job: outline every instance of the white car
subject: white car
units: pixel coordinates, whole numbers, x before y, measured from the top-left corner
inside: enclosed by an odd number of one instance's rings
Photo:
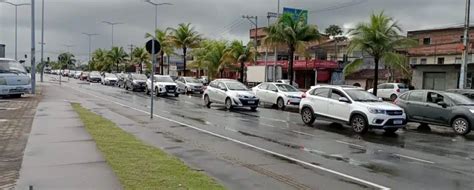
[[[261,102],[268,103],[275,105],[280,109],[284,109],[288,105],[300,105],[301,98],[304,93],[292,86],[288,84],[278,83],[262,83],[251,89],[261,101]]]
[[[212,103],[221,104],[225,104],[226,109],[230,110],[235,107],[250,107],[252,111],[256,111],[259,103],[259,98],[255,96],[256,95],[243,84],[235,80],[229,79],[217,79],[212,81],[209,85],[204,92],[203,97],[204,103],[209,109]]]
[[[75,80],[76,79],[79,79],[80,75],[81,77],[82,71],[77,71],[74,75]]]
[[[104,85],[113,85],[111,86],[115,85],[118,80],[117,76],[114,74],[108,73],[106,73],[102,75],[101,83]]]
[[[20,98],[22,94],[31,93],[31,79],[26,70],[25,67],[18,62],[12,59],[0,58],[0,96],[9,96],[15,98]]]
[[[334,121],[345,124],[349,124],[356,133],[364,133],[370,128],[384,129],[387,133],[393,133],[407,124],[406,115],[402,108],[390,103],[384,102],[370,93],[362,89],[353,87],[328,85],[324,86],[317,86],[305,93],[305,98],[303,98],[300,104],[300,112],[302,119],[305,124],[310,125],[318,118],[323,118],[330,121]]]
[[[281,79],[276,81],[277,83],[290,84],[290,80],[286,79]],[[299,85],[294,81],[293,80],[293,85],[294,87],[299,88]]]
[[[377,93],[377,97],[384,98],[382,99],[387,99],[392,101],[396,100],[399,96],[405,92],[409,91],[409,86],[403,83],[382,83],[384,84],[380,84],[376,87],[378,88]],[[369,89],[368,92],[373,93],[373,89]]]
[[[156,94],[156,96],[165,95],[171,94],[177,97],[179,96],[178,87],[177,85],[170,76],[166,75],[154,75],[154,86],[153,84],[154,90],[154,94]],[[147,78],[145,92],[148,96],[150,94],[152,87],[151,82],[151,78]]]
[[[180,77],[176,80],[175,81],[178,86],[179,90],[179,91],[185,93],[185,94],[192,93],[198,93],[202,94],[204,90],[203,88],[203,84],[199,80],[192,77]]]

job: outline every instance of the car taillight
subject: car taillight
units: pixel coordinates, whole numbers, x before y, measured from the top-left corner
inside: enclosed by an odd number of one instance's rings
[[[395,90],[398,92],[400,92],[400,89]]]
[[[305,98],[306,98],[306,94],[304,93],[301,97],[302,99]]]

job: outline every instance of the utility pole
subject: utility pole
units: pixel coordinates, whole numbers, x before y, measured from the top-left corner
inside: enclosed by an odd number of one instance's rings
[[[44,62],[43,58],[44,52],[44,44],[45,46],[44,39],[44,0],[42,0],[42,17],[41,34],[41,65],[40,82],[43,82],[44,66],[45,65]]]
[[[134,45],[132,44],[127,45],[130,47],[130,56],[129,54],[130,58],[130,65],[132,62],[132,57],[133,59],[132,52],[133,54]],[[141,69],[140,67],[140,74],[142,74]]]
[[[35,5],[34,7],[35,0],[31,0],[31,78],[32,94],[35,94],[36,90],[35,88],[36,86],[36,73],[35,54],[35,50],[36,52],[35,45]]]
[[[245,15],[241,17],[245,19],[246,19],[252,24],[255,26],[254,43],[254,47],[257,51],[258,44],[257,42],[258,34],[258,18],[257,16],[253,16]],[[241,75],[243,76],[244,74],[243,70],[246,68],[244,67],[245,68],[241,68]],[[255,54],[254,61],[257,62],[257,54]],[[242,77],[241,76],[242,80],[241,82],[244,82],[244,77]],[[252,20],[253,19],[255,20]]]
[[[469,48],[469,30],[470,24],[469,26],[470,18],[470,0],[466,0],[465,15],[465,25],[463,41],[463,47],[464,45],[463,54],[463,61],[461,65],[460,75],[459,86],[460,89],[464,89],[466,85],[465,86],[466,76],[466,69],[468,64]]]
[[[19,6],[23,6],[30,5],[29,3],[24,3],[18,4],[0,0],[0,3],[6,3],[15,7],[15,60],[18,60],[17,53],[18,52],[17,49],[17,35],[18,27],[17,16],[18,14],[17,15],[18,10],[17,12]]]
[[[83,32],[82,34],[86,35],[87,36],[88,36],[89,47],[88,51],[89,50],[88,54],[89,62],[88,64],[89,70],[93,70],[90,67],[92,54],[91,51],[92,51],[91,48],[92,50],[91,45],[91,40],[92,36],[95,36],[100,34],[92,33],[87,33]]]
[[[117,22],[103,21],[101,22],[107,24],[111,26],[111,32],[112,30],[111,37],[112,38],[111,42],[112,46],[111,44],[111,50],[114,46],[114,26],[117,25],[123,24],[125,23]]]

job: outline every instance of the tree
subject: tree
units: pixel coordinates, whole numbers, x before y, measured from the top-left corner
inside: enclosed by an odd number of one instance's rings
[[[67,69],[75,66],[76,60],[74,58],[75,56],[71,53],[67,52],[65,53],[61,53],[58,57],[59,70],[60,69]]]
[[[119,63],[120,63],[125,60],[125,59],[128,55],[127,54],[124,50],[123,47],[114,47],[108,52],[107,56],[108,60],[109,58],[111,62],[116,64],[116,71],[117,73],[120,72],[119,69]]]
[[[357,24],[355,28],[350,30],[349,33],[351,40],[347,51],[351,52],[355,50],[359,50],[373,57],[374,61],[374,88],[373,93],[377,96],[378,74],[379,64],[382,60],[385,65],[398,66],[402,67],[403,64],[406,64],[404,55],[398,53],[397,48],[405,48],[414,45],[414,41],[406,38],[400,34],[402,30],[396,21],[392,18],[387,16],[382,11],[378,14],[372,14],[368,23],[364,22]],[[345,66],[344,73],[346,75],[354,71],[364,63],[363,59],[357,59]]]
[[[150,54],[142,47],[137,47],[139,48],[135,48],[132,53],[132,57],[133,61],[139,64],[140,72],[141,75],[143,72],[143,67],[144,63],[145,65],[149,63],[150,61]]]
[[[242,41],[237,40],[233,40],[230,45],[226,51],[226,56],[232,64],[233,63],[240,63],[240,70],[239,68],[240,74],[240,82],[244,82],[244,76],[245,62],[255,63],[253,62],[257,61],[255,59],[257,52],[253,45],[253,43],[249,42],[245,47],[242,42]]]
[[[193,48],[191,52],[189,53],[193,56],[193,60],[191,64],[190,63],[190,67],[196,68],[198,70],[197,77],[200,77],[201,75],[201,70],[208,70],[208,66],[207,68],[208,63],[206,59],[206,56],[209,51],[210,51],[210,47],[212,43],[212,41],[208,40],[204,40],[200,42],[199,48]]]
[[[154,38],[159,42],[161,46],[160,57],[160,70],[161,74],[163,74],[164,54],[167,54],[168,56],[174,53],[173,50],[173,45],[169,38],[169,36],[170,34],[168,29],[166,30],[155,29],[155,35],[148,33],[145,34],[145,38]]]
[[[321,36],[316,26],[312,25],[308,25],[303,21],[305,21],[303,15],[299,15],[296,19],[292,14],[283,14],[278,20],[277,22],[271,25],[267,28],[265,30],[268,34],[264,41],[265,44],[275,46],[281,44],[288,46],[289,60],[289,68],[288,73],[290,81],[290,84],[293,84],[293,69],[294,55],[295,51],[304,52],[305,47],[307,42],[319,40]]]
[[[170,32],[171,30],[171,34],[169,37],[170,42],[177,48],[181,48],[183,53],[184,73],[183,75],[186,76],[186,63],[187,49],[189,48],[193,48],[198,47],[199,43],[201,40],[201,36],[193,27],[192,28],[190,23],[184,24],[186,23],[180,23],[176,29],[172,28],[169,28]]]
[[[343,34],[343,32],[340,26],[336,25],[330,25],[329,27],[325,29],[325,33],[331,37],[333,39],[335,47],[335,57],[337,62],[338,49],[337,51],[337,43],[341,40],[345,38],[339,38],[337,37]]]
[[[89,68],[91,71],[94,70],[111,72],[112,68],[112,64],[113,64],[109,59],[107,55],[108,55],[108,51],[100,48],[98,49],[96,49],[92,54],[92,60],[90,64],[91,64]]]

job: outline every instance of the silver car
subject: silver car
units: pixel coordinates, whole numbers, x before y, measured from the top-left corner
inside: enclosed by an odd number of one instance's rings
[[[185,94],[192,93],[198,93],[202,94],[204,92],[203,85],[200,81],[192,77],[180,77],[175,81],[178,86],[178,90],[181,92],[184,92]]]
[[[252,111],[256,111],[259,104],[259,98],[255,94],[255,93],[250,90],[243,84],[235,80],[227,79],[217,79],[212,81],[209,85],[204,92],[203,97],[204,102],[207,107],[210,108],[211,104],[215,103],[218,104],[225,104],[226,109],[230,110],[236,107],[250,107]]]

